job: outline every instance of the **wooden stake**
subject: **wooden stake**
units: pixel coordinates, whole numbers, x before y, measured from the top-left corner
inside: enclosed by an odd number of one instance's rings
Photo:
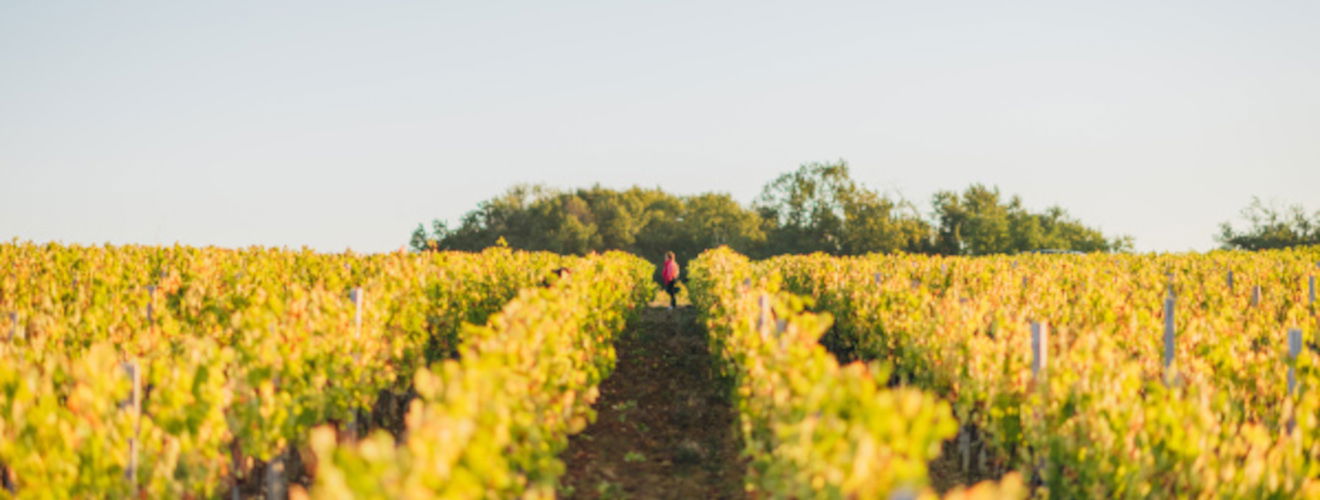
[[[762,339],[768,338],[767,331],[770,327],[771,323],[771,308],[768,295],[762,293],[758,299],[758,311],[759,313],[756,328]]]
[[[147,320],[149,324],[153,323],[153,316],[154,294],[156,287],[155,285],[148,285],[147,288],[149,299],[146,310]]]
[[[1288,394],[1293,395],[1296,391],[1296,375],[1295,362],[1301,351],[1302,342],[1300,329],[1290,329],[1288,332],[1288,357],[1290,361],[1293,361],[1288,368]]]
[[[1046,325],[1038,322],[1031,322],[1033,360],[1032,365],[1033,377],[1037,382],[1038,391],[1044,392],[1047,387],[1044,383],[1047,375],[1048,359],[1048,329]],[[1045,456],[1037,456],[1032,474],[1033,480],[1043,481],[1043,473],[1045,469]],[[1035,420],[1041,424],[1042,409],[1038,407],[1033,410]]]
[[[350,293],[350,297],[355,306],[355,318],[354,322],[355,328],[355,338],[360,338],[362,321],[362,311],[364,299],[364,293],[362,287],[356,287]]]
[[[965,425],[961,427],[958,438],[961,457],[961,470],[966,474],[970,466],[971,455],[970,450],[969,425]]]
[[[266,493],[267,500],[283,500],[287,498],[285,484],[285,458],[287,454],[287,450],[280,450],[267,464],[265,473]]]
[[[1309,276],[1309,303],[1313,305],[1316,301],[1316,276]]]
[[[1261,288],[1258,284],[1252,287],[1251,306],[1255,307],[1259,306],[1261,298]]]
[[[1048,360],[1048,330],[1046,326],[1038,322],[1030,322],[1033,359],[1032,360],[1032,367],[1033,377],[1039,380],[1044,379]]]
[[[1231,269],[1227,273],[1227,287],[1231,293],[1232,289],[1233,291],[1234,285],[1234,273]]]
[[[136,490],[136,476],[138,460],[137,437],[140,432],[141,398],[141,387],[139,370],[135,363],[129,362],[121,364],[131,381],[132,387],[131,398],[129,403],[133,413],[134,423],[134,436],[129,439],[129,465],[124,475]]]
[[[1166,371],[1170,369],[1174,358],[1175,346],[1174,347],[1175,333],[1175,298],[1171,296],[1165,299],[1165,321],[1164,342],[1165,346],[1164,353],[1164,366]]]

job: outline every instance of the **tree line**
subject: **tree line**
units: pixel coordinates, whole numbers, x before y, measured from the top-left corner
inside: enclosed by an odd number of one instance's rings
[[[808,163],[769,182],[749,207],[739,203],[726,193],[707,193],[683,196],[641,187],[619,190],[597,186],[567,190],[521,185],[480,203],[454,226],[436,219],[429,230],[419,224],[409,243],[414,250],[479,250],[503,241],[515,248],[577,254],[616,249],[651,258],[671,250],[684,262],[706,249],[726,245],[749,256],[762,257],[791,253],[823,252],[835,255],[900,252],[951,255],[977,255],[1039,251],[1131,251],[1131,237],[1107,236],[1071,217],[1059,206],[1036,212],[1028,210],[1017,196],[1004,196],[998,188],[974,184],[961,191],[940,191],[931,200],[932,216],[924,217],[912,202],[871,189],[852,178],[846,162]]]
[[[1252,202],[1240,213],[1249,225],[1239,230],[1226,221],[1220,225],[1220,233],[1215,237],[1224,249],[1258,250],[1310,245],[1320,245],[1320,210],[1308,215],[1302,205],[1293,205],[1283,208],[1264,204],[1259,198],[1253,198]]]

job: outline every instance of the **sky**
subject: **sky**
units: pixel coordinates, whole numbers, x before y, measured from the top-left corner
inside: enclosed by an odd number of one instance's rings
[[[1320,1],[919,2],[338,2],[90,2],[6,0],[0,3],[0,238],[73,243],[305,246],[324,251],[386,252],[405,245],[413,228],[436,218],[452,221],[516,183],[543,183],[558,187],[659,187],[677,194],[724,192],[749,203],[772,178],[809,162],[847,160],[855,179],[929,210],[931,193],[984,183],[1019,196],[1033,210],[1057,205],[1108,234],[1133,236],[1139,251],[1210,250],[1220,222],[1234,220],[1253,198],[1320,211]]]

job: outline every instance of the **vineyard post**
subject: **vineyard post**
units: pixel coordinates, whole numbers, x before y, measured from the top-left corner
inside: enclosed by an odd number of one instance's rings
[[[1313,275],[1309,277],[1309,303],[1313,305],[1316,301],[1316,277]]]
[[[965,475],[969,472],[971,455],[970,448],[970,440],[969,436],[970,428],[970,424],[965,423],[959,428],[958,442],[961,458],[961,469]]]
[[[1175,299],[1172,295],[1165,298],[1164,309],[1164,317],[1165,321],[1164,336],[1164,364],[1166,379],[1166,383],[1169,378],[1175,350],[1174,344],[1175,334]]]
[[[771,307],[769,301],[769,297],[763,293],[758,298],[758,303],[759,311],[758,322],[756,326],[758,333],[763,340],[768,338],[766,331],[771,322]]]
[[[16,312],[12,311],[9,314],[10,327],[9,332],[8,341],[12,343],[16,333],[18,321]]]
[[[1296,363],[1302,349],[1302,333],[1300,329],[1290,329],[1288,333],[1289,360],[1288,375],[1288,395],[1295,396],[1297,392],[1296,371]],[[1296,427],[1296,416],[1297,408],[1295,404],[1292,407],[1292,412],[1287,423],[1287,431],[1290,435]],[[1302,440],[1296,439],[1298,453],[1302,451]]]
[[[1261,289],[1260,285],[1256,285],[1252,287],[1251,306],[1255,307],[1259,306],[1261,298]]]
[[[362,287],[356,287],[350,291],[350,297],[355,306],[355,312],[354,327],[355,329],[354,338],[359,340],[361,336],[362,318],[362,312],[364,300],[364,292]],[[358,411],[354,409],[350,418],[349,427],[349,432],[355,441],[358,437]],[[360,361],[360,353],[354,351],[353,356],[355,362]]]
[[[355,317],[354,321],[355,329],[355,338],[360,338],[362,321],[362,312],[364,297],[363,289],[360,287],[355,287],[350,293],[350,297],[355,306]]]
[[[881,285],[883,280],[883,276],[882,273],[878,272],[874,274],[875,285]]]
[[[148,298],[148,302],[146,310],[147,321],[149,325],[153,322],[153,318],[154,292],[157,286],[153,285],[147,285]]]
[[[1233,291],[1234,285],[1234,273],[1231,269],[1227,273],[1227,287],[1231,293],[1232,289]]]
[[[1048,361],[1048,330],[1042,323],[1032,321],[1030,325],[1031,329],[1032,355],[1033,353],[1032,368],[1033,377],[1038,381],[1043,380],[1045,376],[1044,372]]]
[[[1032,369],[1033,379],[1039,394],[1047,394],[1047,387],[1046,383],[1048,371],[1048,329],[1046,325],[1040,322],[1032,321],[1030,325],[1032,348]],[[1045,468],[1045,460],[1044,456],[1037,456],[1034,465],[1033,477],[1040,478]],[[1043,410],[1039,407],[1034,408],[1036,422],[1041,424]]]
[[[769,339],[766,330],[769,328],[774,328],[772,324],[772,308],[771,299],[768,293],[761,291],[758,297],[758,317],[756,326],[759,334],[763,340]],[[769,403],[773,411],[777,411],[775,402],[771,399]],[[779,334],[776,330],[774,333]]]
[[[287,498],[285,490],[284,476],[284,463],[287,450],[282,449],[272,457],[272,458],[267,464],[265,473],[266,491],[266,495],[268,500],[282,499]]]
[[[125,474],[131,485],[136,486],[136,482],[138,455],[137,438],[140,432],[141,396],[141,390],[140,375],[137,364],[132,362],[126,362],[121,365],[131,380],[132,388],[131,397],[129,404],[133,413],[133,435],[129,440],[129,464]]]
[[[1301,333],[1301,329],[1289,329],[1287,338],[1288,344],[1288,357],[1291,362],[1288,368],[1288,393],[1291,395],[1295,394],[1297,384],[1295,363],[1301,351],[1302,344]]]

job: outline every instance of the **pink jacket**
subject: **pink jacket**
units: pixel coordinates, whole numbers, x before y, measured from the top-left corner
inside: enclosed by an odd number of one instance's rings
[[[667,260],[664,265],[662,276],[663,281],[667,284],[672,282],[677,279],[679,272],[679,266],[675,260]]]

